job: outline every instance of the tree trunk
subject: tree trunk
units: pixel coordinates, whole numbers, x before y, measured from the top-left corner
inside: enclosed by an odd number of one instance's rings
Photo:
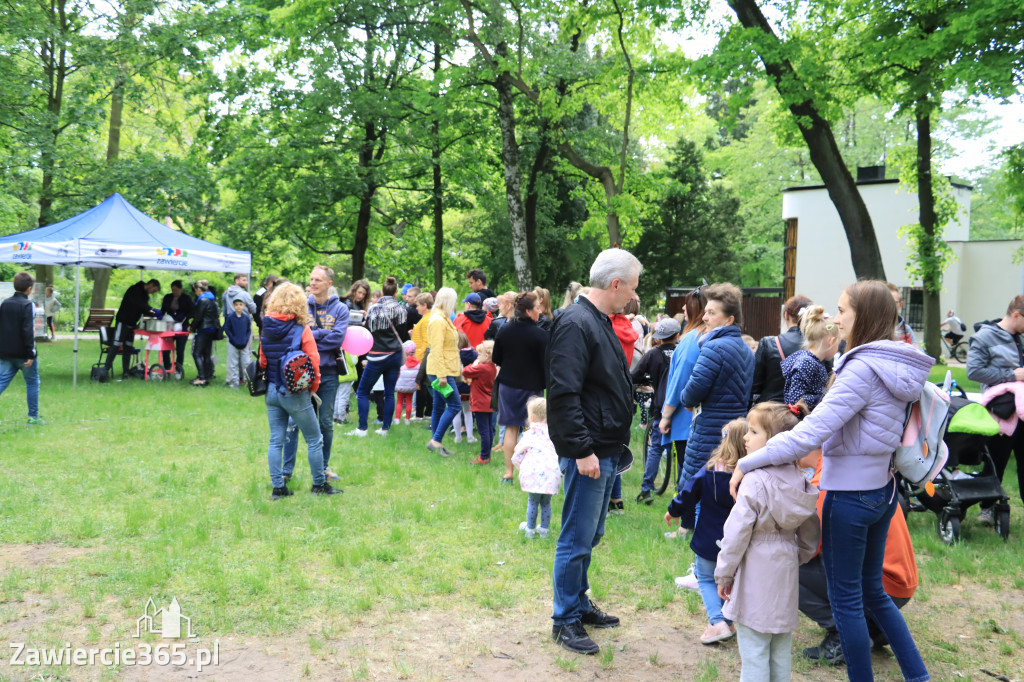
[[[754,0],[728,0],[743,27],[759,30],[769,43],[768,50],[759,45],[758,52],[766,72],[785,101],[808,147],[811,160],[821,177],[839,215],[848,239],[853,267],[858,279],[886,279],[882,259],[871,219],[854,179],[844,162],[830,125],[819,113],[810,95],[789,59],[778,57],[782,52],[782,45]],[[793,89],[800,94],[794,98]]]
[[[502,139],[502,156],[508,212],[511,229],[513,258],[518,290],[527,290],[533,286],[533,277],[530,266],[523,206],[522,202],[518,144],[515,135],[515,124],[512,85],[507,72],[502,72],[495,82],[499,100],[498,115]],[[497,53],[503,57],[507,57],[507,46],[502,42],[496,46]]]
[[[376,188],[368,187],[361,196],[360,201],[352,255],[352,280],[363,279],[365,276],[365,256],[368,245],[368,228],[371,215],[372,199]]]
[[[531,272],[539,275],[539,259],[537,249],[537,212],[539,204],[539,176],[550,173],[553,150],[549,144],[547,136],[548,130],[547,120],[543,120],[538,130],[539,145],[536,156],[530,170],[525,198],[524,217],[528,255]]]
[[[56,29],[53,35],[45,41],[41,49],[41,58],[43,65],[43,71],[48,82],[47,107],[50,127],[48,143],[41,155],[42,180],[39,203],[40,209],[38,224],[41,228],[51,222],[52,198],[52,187],[55,171],[57,145],[61,130],[60,121],[62,107],[64,82],[67,75],[67,57],[65,36],[68,28],[65,6],[66,0],[52,0],[49,9],[51,26]]]
[[[111,101],[108,132],[108,145],[106,153],[106,161],[108,165],[113,164],[119,157],[124,91],[125,80],[123,76],[117,76],[111,95]],[[110,268],[89,268],[93,283],[93,287],[90,304],[90,308],[104,308],[110,279]]]
[[[917,131],[917,186],[919,206],[919,222],[925,238],[919,240],[919,257],[924,264],[934,257],[934,243],[936,228],[935,202],[931,162],[931,145],[930,110],[927,101],[923,99],[919,102],[915,112]],[[924,333],[925,351],[937,361],[941,356],[942,346],[940,328],[942,318],[940,309],[941,271],[923,266]]]
[[[106,308],[106,296],[110,280],[111,269],[107,268],[98,268],[96,269],[91,269],[93,280],[93,288],[90,303],[91,308]]]
[[[609,236],[609,243],[612,248],[621,246],[621,228],[618,214],[612,208],[614,198],[620,193],[616,184],[612,170],[607,166],[592,163],[580,156],[568,142],[563,141],[559,145],[559,151],[570,164],[600,182],[605,192],[608,205],[608,210],[606,222]]]
[[[106,160],[109,165],[115,162],[119,156],[124,91],[125,79],[118,75],[111,94],[111,101],[108,134],[108,145],[106,155]]]
[[[433,288],[438,291],[443,285],[443,187],[441,167],[441,147],[439,114],[435,111],[431,127],[432,141],[432,165],[433,193],[432,197],[433,209],[434,244],[433,251]],[[440,43],[434,42],[434,62],[433,69],[436,80],[442,68]],[[440,105],[440,93],[432,93],[432,94]]]

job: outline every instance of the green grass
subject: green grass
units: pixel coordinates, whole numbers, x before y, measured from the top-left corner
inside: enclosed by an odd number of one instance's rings
[[[527,498],[517,487],[499,487],[500,466],[472,467],[473,445],[454,446],[458,455],[444,461],[426,452],[427,430],[420,425],[396,426],[388,438],[349,439],[336,432],[332,467],[341,473],[345,495],[323,499],[309,494],[310,478],[301,443],[292,498],[271,502],[266,460],[268,432],[263,401],[218,385],[201,390],[180,382],[92,384],[87,377],[98,348],[94,337],[82,340],[79,386],[70,387],[71,341],[45,345],[41,348],[41,414],[51,423],[38,429],[25,427],[24,387],[19,377],[0,399],[0,438],[5,475],[0,480],[0,538],[1,546],[52,545],[74,556],[39,567],[0,564],[0,626],[13,619],[29,598],[44,598],[54,612],[75,614],[86,641],[123,641],[148,597],[165,604],[175,595],[203,637],[298,635],[310,660],[323,658],[352,622],[428,610],[498,618],[521,616],[543,628],[550,611],[550,580],[555,538],[526,540],[518,530]],[[917,607],[936,611],[916,621],[925,652],[949,671],[995,658],[1013,663],[1021,642],[1001,604],[980,611],[971,626],[994,644],[949,647],[948,629],[941,622],[947,592],[976,584],[993,591],[1024,589],[1017,572],[1024,529],[1012,463],[1005,480],[1013,509],[1009,544],[970,519],[963,524],[964,543],[948,548],[937,539],[934,514],[913,514],[910,519],[921,575]],[[696,623],[704,616],[699,595],[674,589],[672,578],[683,573],[693,557],[687,546],[662,539],[665,498],[648,507],[633,505],[642,470],[637,466],[623,478],[628,513],[608,519],[609,533],[596,553],[590,576],[596,602],[632,616],[675,614]],[[609,646],[592,664],[537,641],[536,647],[554,667],[571,672],[596,665],[627,674],[621,648]],[[355,680],[373,677],[366,654],[345,656],[342,673]],[[406,680],[422,676],[414,661],[396,655],[386,676]],[[697,664],[697,679],[720,679],[718,663],[709,658]],[[817,630],[804,619],[802,647],[819,637]],[[552,527],[557,529],[562,497],[555,496]],[[46,636],[61,645],[60,630]],[[681,635],[695,640],[701,629]]]
[[[948,366],[941,364],[937,364],[931,369],[929,380],[935,382],[940,382],[944,381],[947,370],[952,371],[952,377],[963,390],[969,392],[980,392],[980,385],[976,382],[969,380],[966,374],[966,368],[962,366]]]

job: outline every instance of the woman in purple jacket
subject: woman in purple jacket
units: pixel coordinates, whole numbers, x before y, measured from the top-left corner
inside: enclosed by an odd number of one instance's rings
[[[850,681],[874,680],[871,665],[871,643],[865,619],[865,611],[880,626],[890,643],[907,682],[921,682],[930,678],[904,619],[882,588],[882,567],[887,531],[897,503],[895,485],[890,469],[891,456],[901,439],[907,404],[919,396],[934,361],[913,345],[892,341],[897,315],[896,305],[883,281],[860,281],[847,288],[840,297],[835,323],[847,342],[847,351],[837,364],[835,382],[813,413],[792,430],[771,438],[764,448],[740,460],[731,482],[733,495],[746,472],[765,466],[792,462],[821,446],[824,455],[821,487],[827,491],[822,512],[822,551],[829,594],[847,668]]]

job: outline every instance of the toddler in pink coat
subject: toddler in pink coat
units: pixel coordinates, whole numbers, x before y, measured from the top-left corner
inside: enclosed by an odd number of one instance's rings
[[[520,529],[524,531],[526,538],[532,538],[539,534],[543,538],[548,537],[551,514],[551,497],[559,491],[561,483],[561,472],[554,446],[549,437],[546,421],[546,399],[538,396],[530,399],[527,404],[529,427],[515,447],[511,463],[518,469],[522,491],[528,492],[527,520],[520,524]],[[540,527],[537,527],[538,509],[540,513]]]
[[[794,462],[753,470],[760,475],[751,482],[748,474],[740,486],[735,503],[724,526],[724,534],[714,574],[719,594],[726,602],[722,610],[724,617],[736,623],[739,653],[741,657],[741,682],[781,682],[790,680],[792,633],[798,622],[799,566],[812,558],[817,551],[819,534],[817,507],[818,492]],[[756,405],[748,415],[748,430],[744,439],[748,454],[760,450],[773,435],[794,428],[806,413],[805,407],[768,402]]]

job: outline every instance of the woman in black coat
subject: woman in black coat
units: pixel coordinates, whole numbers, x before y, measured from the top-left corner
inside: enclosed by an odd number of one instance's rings
[[[543,396],[546,385],[544,365],[549,333],[537,325],[542,309],[538,298],[533,292],[518,294],[515,305],[515,318],[501,327],[496,334],[492,360],[500,369],[494,389],[498,391],[499,423],[505,426],[503,449],[505,460],[505,471],[502,483],[511,483],[513,479],[512,457],[519,430],[527,423],[526,403],[532,396]]]
[[[197,297],[192,325],[192,329],[195,333],[193,340],[193,356],[197,369],[197,378],[191,383],[195,386],[208,386],[214,372],[214,363],[212,357],[213,343],[221,326],[218,305],[207,280],[203,279],[194,283],[193,288]]]
[[[807,296],[797,295],[787,300],[783,309],[783,316],[787,331],[777,336],[769,336],[761,339],[755,352],[755,360],[750,405],[770,401],[782,402],[783,398],[785,383],[781,368],[782,360],[802,348],[803,340],[799,327],[803,311],[813,303]]]

